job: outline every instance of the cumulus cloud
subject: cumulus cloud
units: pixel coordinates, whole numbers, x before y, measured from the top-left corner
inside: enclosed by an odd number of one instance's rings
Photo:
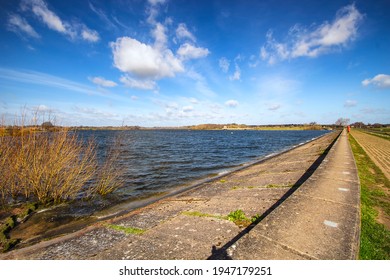
[[[63,20],[55,13],[49,9],[45,1],[41,0],[23,0],[21,3],[21,7],[23,11],[30,11],[42,22],[50,29],[65,35],[72,39],[79,38],[91,42],[96,42],[100,39],[99,34],[95,31],[88,28],[83,24],[77,24],[79,23],[72,24],[67,22]]]
[[[183,72],[184,68],[182,62],[177,58],[173,54],[169,49],[163,50],[159,50],[149,45],[144,44],[135,39],[128,37],[121,37],[110,44],[113,52],[114,66],[123,72],[127,72],[139,77],[144,78],[156,79],[166,77],[174,77],[177,72]]]
[[[151,29],[150,34],[154,42],[152,43],[144,43],[134,38],[128,37],[121,37],[110,43],[113,56],[113,65],[125,74],[121,79],[124,84],[130,87],[141,89],[152,89],[156,88],[156,80],[175,77],[177,74],[185,71],[184,62],[193,59],[198,59],[206,56],[210,53],[208,49],[196,46],[192,43],[197,39],[188,30],[184,23],[180,23],[176,31],[176,37],[182,39],[190,39],[191,43],[187,42],[179,46],[178,50],[172,50],[169,46],[168,34],[170,34],[168,29],[173,23],[172,19],[168,18],[162,23],[157,21],[157,17],[159,13],[160,5],[165,3],[165,1],[154,0],[150,0],[146,11],[147,21],[150,25]]]
[[[307,28],[296,25],[289,29],[289,33],[285,42],[281,43],[274,39],[273,32],[269,31],[266,36],[267,41],[265,45],[261,47],[260,56],[263,60],[268,61],[269,64],[273,64],[279,60],[283,60],[301,57],[315,57],[338,50],[345,46],[356,38],[359,25],[363,19],[363,15],[358,11],[354,4],[350,4],[337,11],[335,19],[331,22],[325,22],[319,26],[314,28]]]
[[[34,38],[40,38],[40,36],[34,29],[24,18],[19,15],[15,14],[11,14],[8,19],[8,21],[7,26],[9,30],[18,33],[22,33]]]
[[[188,30],[186,24],[182,23],[180,23],[177,28],[176,30],[176,34],[177,38],[182,39],[188,39],[194,42],[196,41],[196,39],[194,35]]]
[[[207,48],[197,47],[194,46],[188,43],[184,43],[186,44],[181,45],[177,52],[177,53],[182,60],[195,59],[196,59],[207,56],[210,53],[208,49]]]
[[[230,65],[230,61],[227,58],[223,57],[219,59],[219,66],[224,73],[227,73],[229,70]]]
[[[132,88],[144,90],[152,90],[156,88],[156,84],[155,81],[148,79],[143,79],[145,80],[139,79],[135,79],[127,75],[120,77],[120,81],[126,86]]]
[[[232,108],[237,107],[239,104],[240,103],[236,100],[229,100],[225,102],[225,105]]]
[[[114,82],[109,80],[107,80],[102,77],[90,77],[89,80],[97,85],[105,87],[114,87],[118,85]]]
[[[367,86],[371,85],[376,86],[380,88],[390,88],[390,75],[383,74],[379,74],[374,77],[370,79],[366,79],[362,81],[362,85]]]
[[[346,100],[344,103],[344,107],[348,108],[355,107],[357,105],[357,101],[355,100]]]

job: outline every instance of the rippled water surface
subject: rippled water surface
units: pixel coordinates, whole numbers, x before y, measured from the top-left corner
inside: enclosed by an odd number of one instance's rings
[[[125,186],[115,193],[123,199],[131,197],[169,191],[171,188],[189,184],[195,180],[221,173],[247,162],[254,161],[273,153],[288,149],[296,145],[310,140],[326,133],[326,131],[233,131],[226,130],[210,131],[163,130],[138,130],[134,131],[83,131],[78,133],[84,138],[93,137],[98,143],[100,154],[104,154],[104,150],[111,145],[116,135],[120,134],[122,141],[120,159],[120,164],[125,170]]]

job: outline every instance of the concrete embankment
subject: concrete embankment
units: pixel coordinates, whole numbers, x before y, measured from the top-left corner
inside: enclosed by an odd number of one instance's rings
[[[356,259],[359,236],[359,187],[355,164],[344,134],[334,132],[290,151],[219,178],[177,195],[164,199],[121,216],[88,227],[80,231],[31,246],[0,255],[4,259],[202,259]],[[246,218],[234,222],[226,217],[232,212],[245,214]]]

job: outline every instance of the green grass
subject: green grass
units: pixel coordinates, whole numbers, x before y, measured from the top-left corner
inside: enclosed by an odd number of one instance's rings
[[[386,215],[390,216],[390,199],[386,193],[386,190],[390,190],[390,182],[384,175],[379,168],[375,165],[364,151],[358,144],[354,138],[350,135],[349,139],[355,158],[358,170],[361,187],[361,229],[359,258],[365,260],[378,260],[390,259],[390,230],[386,228],[383,224],[378,223],[378,209],[382,209],[385,214]]]
[[[145,231],[146,233],[146,230],[138,228],[132,227],[128,227],[117,225],[111,224],[107,224],[106,227],[114,230],[123,232],[127,234],[136,234],[134,235],[143,234]]]
[[[248,226],[259,218],[259,215],[254,216],[250,218],[246,217],[246,216],[243,210],[239,209],[238,210],[232,211],[226,216],[209,214],[196,211],[185,211],[180,214],[182,214],[188,216],[199,217],[203,217],[214,218],[224,220],[228,220],[234,223],[238,226],[240,227],[244,227]]]

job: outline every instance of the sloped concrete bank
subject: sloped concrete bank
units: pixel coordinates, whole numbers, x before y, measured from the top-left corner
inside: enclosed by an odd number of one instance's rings
[[[199,185],[187,191],[163,199],[124,215],[100,222],[74,233],[0,255],[0,259],[193,259],[329,259],[355,259],[358,237],[359,204],[357,175],[353,159],[349,155],[342,136],[338,137],[340,132],[333,132],[311,142],[268,159]],[[244,220],[235,222],[226,218],[232,212],[245,214]],[[336,175],[340,175],[342,181],[338,181]],[[337,239],[341,245],[336,247]],[[312,239],[319,242],[307,242]],[[333,252],[327,254],[328,249]]]

